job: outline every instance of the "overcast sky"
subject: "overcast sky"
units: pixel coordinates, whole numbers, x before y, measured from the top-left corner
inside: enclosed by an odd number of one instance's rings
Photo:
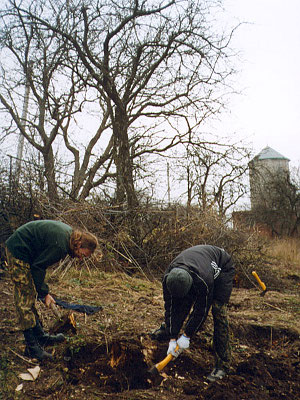
[[[244,93],[240,96],[235,97],[230,106],[230,113],[222,118],[221,130],[225,127],[228,132],[235,132],[251,144],[255,155],[268,145],[291,160],[291,164],[300,165],[300,22],[300,0],[223,0],[225,15],[224,21],[232,26],[242,22],[246,22],[236,32],[232,45],[242,55],[235,65],[240,72],[235,86]]]
[[[232,43],[235,49],[240,50],[242,58],[241,63],[236,65],[240,71],[237,88],[243,89],[243,95],[235,99],[230,108],[231,114],[224,118],[224,122],[232,129],[248,139],[253,143],[253,148],[255,155],[268,145],[291,160],[291,165],[299,165],[300,161],[300,7],[300,0],[224,0],[224,8],[228,17],[229,22],[232,17],[235,22],[249,22],[239,28]]]

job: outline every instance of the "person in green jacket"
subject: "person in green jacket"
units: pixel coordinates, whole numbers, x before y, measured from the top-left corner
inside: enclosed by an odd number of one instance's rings
[[[36,358],[41,361],[45,359],[52,359],[52,355],[44,350],[44,346],[64,341],[65,337],[62,333],[55,335],[50,335],[45,333],[40,322],[35,303],[37,296],[43,299],[47,307],[49,307],[56,302],[49,292],[49,287],[44,281],[46,274],[46,269],[69,255],[80,259],[91,256],[98,244],[97,238],[90,233],[73,228],[63,222],[51,220],[39,220],[26,223],[17,229],[5,242],[8,265],[8,270],[14,285],[14,297],[16,309],[20,325],[24,335],[26,347],[25,350],[25,355],[29,357]]]

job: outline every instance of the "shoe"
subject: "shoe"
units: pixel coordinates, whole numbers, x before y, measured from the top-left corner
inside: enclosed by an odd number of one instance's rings
[[[65,341],[65,336],[61,333],[54,335],[48,335],[50,334],[44,332],[43,328],[39,320],[37,320],[36,326],[33,328],[33,332],[36,339],[38,343],[42,346],[51,346],[58,343]]]
[[[53,356],[49,353],[44,350],[37,341],[35,337],[33,332],[33,328],[28,329],[23,331],[26,345],[25,352],[25,356],[38,359],[39,361],[48,360],[53,360]]]
[[[225,371],[221,369],[214,368],[212,372],[207,376],[207,380],[211,382],[216,382],[214,381],[222,379],[227,375]]]
[[[169,339],[169,335],[166,329],[166,327],[165,323],[162,323],[161,326],[153,331],[150,336],[152,340],[156,340],[161,342],[162,341],[166,341]]]

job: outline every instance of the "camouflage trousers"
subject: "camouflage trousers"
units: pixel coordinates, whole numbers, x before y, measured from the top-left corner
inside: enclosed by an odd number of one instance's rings
[[[227,372],[229,371],[231,360],[231,350],[229,329],[229,325],[227,317],[227,305],[216,300],[214,300],[212,306],[212,313],[213,317],[214,325],[213,346],[215,355],[215,367],[223,369]]]
[[[22,330],[26,330],[35,326],[38,315],[36,308],[36,302],[37,294],[31,272],[29,264],[21,260],[16,258],[6,249],[6,253],[8,265],[8,272],[10,276],[14,286],[14,297],[15,305],[20,326]]]

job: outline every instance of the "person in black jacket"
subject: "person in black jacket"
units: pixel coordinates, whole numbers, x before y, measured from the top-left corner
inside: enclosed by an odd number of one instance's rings
[[[229,336],[229,327],[227,317],[227,305],[232,291],[234,274],[234,266],[230,255],[224,250],[218,247],[210,245],[198,245],[182,251],[171,263],[164,274],[163,283],[163,290],[165,313],[165,323],[154,334],[155,339],[162,335],[170,339],[167,354],[171,353],[175,358],[185,349],[189,348],[191,338],[200,329],[207,317],[208,313],[211,307],[214,323],[214,333],[213,340],[215,356],[215,367],[207,378],[211,382],[222,378],[228,373],[231,359],[231,350]],[[186,319],[183,333],[178,337]],[[176,350],[177,344],[179,348]]]

